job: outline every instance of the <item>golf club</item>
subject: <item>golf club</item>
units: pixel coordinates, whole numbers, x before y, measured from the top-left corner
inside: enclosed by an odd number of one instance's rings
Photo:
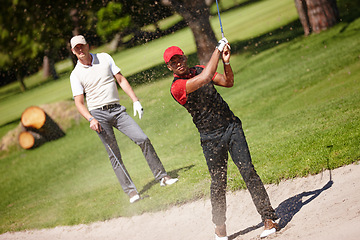
[[[119,160],[114,153],[109,144],[107,144],[107,146],[110,151],[116,160],[123,172],[129,181],[133,184],[135,189],[137,193],[139,193],[135,185],[132,181],[130,177],[128,175],[125,170],[122,166]]]
[[[111,153],[114,157],[116,161],[125,175],[129,181],[134,187],[137,193],[139,193],[134,183],[133,183],[131,179],[123,167],[119,160],[116,156],[109,144],[107,143],[108,144],[106,144]],[[99,133],[102,134],[105,138],[108,143],[108,138],[108,137],[105,131],[103,130]]]
[[[222,37],[223,38],[224,38],[224,34],[221,20],[220,13],[219,9],[218,0],[216,0],[216,2],[218,14],[220,26]]]

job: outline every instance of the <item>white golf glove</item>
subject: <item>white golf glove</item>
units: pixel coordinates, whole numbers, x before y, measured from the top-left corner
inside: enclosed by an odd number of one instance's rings
[[[143,114],[143,108],[140,102],[138,101],[137,101],[133,103],[134,117],[135,117],[138,112],[139,115],[139,119],[141,119]]]
[[[226,44],[228,44],[228,41],[224,36],[218,43],[216,47],[220,52],[222,52]]]

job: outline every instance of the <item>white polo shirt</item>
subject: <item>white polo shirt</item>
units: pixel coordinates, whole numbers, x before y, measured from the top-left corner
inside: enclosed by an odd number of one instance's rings
[[[92,62],[91,66],[84,65],[78,61],[75,67],[70,76],[70,80],[72,92],[74,96],[85,94],[86,98],[87,107],[89,111],[101,107],[105,105],[119,103],[119,95],[114,75],[120,72],[120,68],[116,66],[116,65],[113,59],[109,54],[105,53],[100,53],[96,54],[91,54],[92,58]]]

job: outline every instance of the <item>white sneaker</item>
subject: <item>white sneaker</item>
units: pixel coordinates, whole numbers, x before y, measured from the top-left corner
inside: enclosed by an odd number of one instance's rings
[[[264,223],[265,228],[263,232],[261,233],[260,238],[264,238],[271,234],[275,233],[278,229],[279,230],[278,224],[274,221],[269,219],[266,219]]]
[[[215,225],[215,240],[228,240],[228,237],[226,235],[227,235],[226,230],[226,225],[224,224],[222,225]],[[219,237],[218,234],[223,235],[225,235],[224,237]]]
[[[227,236],[223,237],[216,236],[218,235],[216,233],[215,236],[215,240],[228,240],[228,237]]]
[[[170,176],[166,176],[162,178],[160,182],[160,186],[172,185],[173,184],[177,182],[178,180],[178,178],[171,178]]]
[[[140,197],[138,193],[136,193],[136,194],[130,197],[130,203],[133,203],[141,199],[140,198]]]

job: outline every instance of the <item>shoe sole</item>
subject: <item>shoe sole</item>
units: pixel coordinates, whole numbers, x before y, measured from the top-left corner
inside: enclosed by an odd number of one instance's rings
[[[216,235],[218,234],[215,234],[215,240],[228,240],[228,239],[227,235],[226,237],[220,237]]]
[[[276,232],[276,228],[271,228],[273,229],[265,230],[261,233],[260,238],[264,238],[270,235],[271,234],[275,233]]]
[[[177,182],[179,180],[176,178],[174,179],[170,179],[166,181],[162,181],[160,182],[160,186],[162,186],[162,187],[167,185],[171,185]]]
[[[136,195],[131,198],[130,199],[130,203],[133,203],[139,200],[140,200],[140,196],[138,195]]]

